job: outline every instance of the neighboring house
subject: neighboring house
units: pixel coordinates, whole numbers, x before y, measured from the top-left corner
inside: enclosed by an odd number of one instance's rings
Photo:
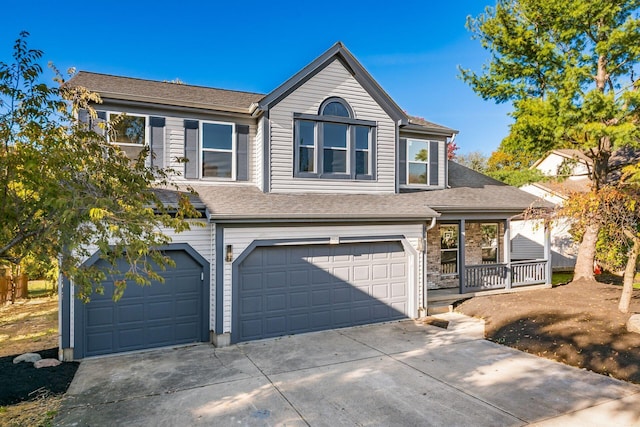
[[[591,187],[589,172],[593,164],[592,160],[579,150],[573,149],[559,149],[551,151],[545,156],[534,163],[530,168],[539,170],[550,179],[524,186],[520,189],[543,199],[555,205],[562,205],[572,193],[581,193],[588,192]],[[544,258],[544,232],[541,225],[541,221],[528,220],[526,221],[512,221],[512,259],[531,259]],[[566,220],[558,220],[553,225],[551,233],[552,268],[556,271],[573,271],[577,257],[578,243],[574,241],[570,233],[570,223]]]
[[[550,283],[548,258],[511,264],[509,220],[533,204],[541,204],[538,198],[446,160],[447,144],[457,131],[405,114],[342,44],[338,43],[269,94],[257,94],[80,72],[69,82],[99,93],[104,103],[95,106],[102,121],[126,112],[111,140],[132,155],[149,144],[156,165],[181,171],[173,179],[192,185],[199,195],[195,206],[204,212],[203,227],[175,235],[166,250],[178,266],[163,273],[167,283],[144,287],[130,285],[118,304],[110,301],[112,282],[105,282],[105,296],[95,295],[87,305],[73,298],[73,283],[63,282],[61,301],[61,348],[68,359],[207,340],[219,345],[291,334],[423,316],[437,292],[458,294],[493,289],[508,291],[517,286]],[[158,190],[168,204],[175,200],[173,191]],[[101,263],[96,253],[87,263]]]

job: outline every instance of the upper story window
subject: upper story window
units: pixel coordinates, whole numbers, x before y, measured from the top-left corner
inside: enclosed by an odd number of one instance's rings
[[[408,139],[407,142],[407,183],[410,184],[429,185],[429,141]]]
[[[235,155],[235,126],[233,123],[211,122],[201,122],[201,174],[202,178],[223,178],[234,179],[235,175],[234,159]]]
[[[211,120],[205,121],[187,119],[183,121],[184,131],[184,169],[183,176],[187,179],[212,179],[242,181],[248,181],[250,176],[249,125],[238,123]]]
[[[324,101],[319,108],[319,115],[299,114],[294,114],[295,122],[295,175],[301,177],[317,177],[335,179],[373,179],[374,163],[375,152],[374,147],[376,122],[356,119],[351,108],[347,102],[340,98],[332,97]]]
[[[141,152],[148,143],[148,117],[142,115],[127,113],[106,112],[109,131],[107,135],[108,141],[117,145],[124,151],[129,158],[137,158]]]
[[[406,138],[400,137],[398,149],[398,162],[397,166],[398,176],[398,184],[403,187],[414,187],[418,188],[427,187],[438,187],[443,185],[441,174],[444,167],[440,162],[445,160],[440,159],[443,150],[446,145],[444,141],[415,138]]]

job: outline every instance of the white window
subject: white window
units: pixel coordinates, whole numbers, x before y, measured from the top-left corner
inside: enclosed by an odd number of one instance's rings
[[[132,159],[137,158],[148,143],[148,116],[128,113],[107,112],[108,130],[107,136],[108,141],[117,145]]]
[[[201,178],[220,178],[235,179],[236,173],[234,160],[236,147],[235,140],[235,125],[232,123],[218,122],[201,122],[200,136],[201,151]]]
[[[423,140],[407,139],[407,179],[406,181],[408,185],[429,185],[429,141]]]

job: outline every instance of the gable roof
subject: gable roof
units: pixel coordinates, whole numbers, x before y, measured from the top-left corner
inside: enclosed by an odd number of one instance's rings
[[[302,85],[335,60],[339,60],[360,84],[385,111],[395,122],[408,123],[408,117],[403,111],[355,58],[341,42],[337,42],[330,48],[321,55],[262,99],[259,104],[259,108],[266,111],[278,103],[284,98]]]
[[[554,154],[571,160],[572,159],[578,160],[589,165],[593,164],[593,160],[586,155],[581,150],[575,149],[556,149],[552,150],[542,157],[534,162],[529,169],[534,169],[543,162],[547,158]]]
[[[229,90],[198,86],[157,81],[81,71],[65,84],[69,86],[81,86],[98,93],[102,98],[129,101],[139,101],[165,105],[191,107],[233,112],[250,113],[254,105],[263,98],[264,94]]]

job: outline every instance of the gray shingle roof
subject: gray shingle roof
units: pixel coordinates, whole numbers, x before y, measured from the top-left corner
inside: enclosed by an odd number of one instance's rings
[[[499,211],[520,212],[530,207],[551,207],[552,205],[535,196],[491,178],[466,167],[450,161],[449,166],[449,189],[421,192],[424,202],[433,209],[441,213],[452,212],[495,212]]]
[[[439,215],[427,206],[424,200],[417,194],[332,194],[298,193],[294,194],[264,193],[255,187],[249,186],[194,185],[194,189],[198,192],[200,198],[206,205],[212,219],[258,220],[275,219],[352,220],[393,220],[426,219]]]
[[[81,86],[98,93],[104,98],[130,100],[136,100],[167,105],[179,105],[222,110],[243,111],[249,112],[251,105],[261,100],[265,95],[254,93],[228,90],[182,84],[163,82],[81,71],[65,84],[72,86]]]
[[[424,220],[451,212],[489,213],[496,212],[520,213],[530,207],[551,207],[552,205],[530,194],[495,180],[458,164],[449,162],[450,188],[430,191],[409,191],[396,194],[346,194],[302,193],[264,193],[254,186],[218,185],[201,184],[192,186],[199,196],[191,200],[197,207],[206,206],[210,219],[217,220],[259,221],[264,220],[327,220],[331,221],[368,220]],[[169,203],[176,203],[173,190],[162,190],[162,199]]]
[[[411,115],[407,115],[408,119],[409,119],[409,123],[406,127],[410,128],[414,126],[425,128],[431,130],[438,130],[443,131],[449,133],[458,133],[458,131],[436,123],[428,121],[423,118]]]

